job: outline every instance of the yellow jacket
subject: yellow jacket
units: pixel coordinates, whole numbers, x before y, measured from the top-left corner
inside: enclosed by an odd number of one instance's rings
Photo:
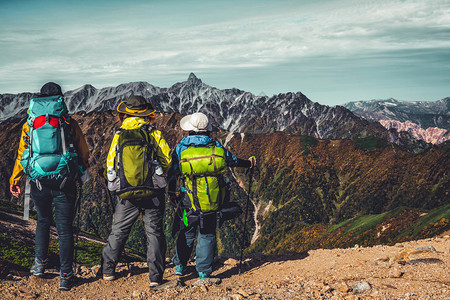
[[[84,171],[88,168],[89,149],[84,136],[79,126],[77,121],[70,117],[70,126],[74,144],[75,149],[76,148],[79,159]],[[20,163],[23,153],[23,152],[28,146],[26,142],[27,133],[30,129],[26,121],[22,127],[22,131],[18,149],[18,154],[15,163],[12,175],[10,178],[10,185],[17,185],[24,173],[22,165]]]
[[[156,151],[157,160],[161,165],[163,169],[167,172],[170,168],[172,163],[172,159],[170,154],[171,150],[169,146],[162,135],[161,131],[155,129],[150,132],[150,137],[154,138],[154,143]],[[140,128],[144,125],[150,124],[141,117],[127,117],[123,122],[120,128],[127,130]],[[115,169],[115,165],[116,151],[119,135],[120,134],[115,134],[112,141],[107,157],[106,170]]]

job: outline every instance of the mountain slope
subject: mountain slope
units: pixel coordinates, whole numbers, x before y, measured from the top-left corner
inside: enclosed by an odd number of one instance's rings
[[[431,209],[445,204],[448,199],[450,183],[446,166],[450,165],[448,144],[429,148],[419,154],[409,153],[402,148],[387,142],[385,138],[387,131],[379,124],[360,119],[343,107],[328,107],[313,102],[300,93],[281,94],[271,97],[258,97],[236,89],[220,90],[206,85],[192,73],[187,81],[178,83],[167,89],[158,88],[144,82],[132,83],[98,90],[88,85],[65,94],[70,111],[83,110],[74,115],[85,134],[91,153],[89,169],[94,178],[83,187],[82,225],[83,229],[105,238],[109,232],[112,211],[100,171],[106,159],[106,155],[113,135],[118,126],[113,107],[133,93],[139,93],[150,99],[159,111],[173,111],[158,115],[157,127],[162,131],[172,149],[184,134],[179,127],[180,114],[201,110],[215,117],[214,121],[220,129],[215,133],[217,138],[239,157],[244,158],[254,155],[258,158],[258,168],[255,174],[253,207],[251,212],[255,217],[249,221],[248,239],[257,242],[261,251],[272,251],[273,245],[257,238],[263,233],[268,235],[281,230],[289,236],[301,225],[337,223],[363,214],[380,214],[401,206],[422,209]],[[0,177],[0,197],[10,198],[8,178],[11,173],[16,153],[22,123],[10,118],[0,124],[0,141],[8,141],[0,144]],[[242,233],[243,221],[241,217],[231,226],[224,227],[219,234],[219,253],[236,253],[240,246],[234,242]],[[244,205],[248,179],[241,169],[229,173],[235,193],[232,198]],[[129,246],[142,250],[145,246],[140,237],[138,225],[133,231]],[[5,103],[4,115],[8,115],[12,109],[24,113],[25,108],[13,106],[13,102]],[[173,216],[167,211],[166,228],[168,234]],[[22,98],[33,96],[25,93]],[[329,137],[322,140],[314,137]]]
[[[360,214],[379,214],[400,206],[424,209],[430,209],[443,205],[448,201],[450,178],[446,167],[449,163],[450,153],[447,145],[432,148],[419,154],[408,153],[401,148],[374,137],[350,140],[321,140],[302,135],[298,136],[284,133],[258,134],[237,134],[219,130],[215,136],[240,158],[256,155],[259,164],[254,177],[253,205],[250,212],[256,217],[248,222],[248,240],[254,234],[253,241],[264,232],[294,232],[297,225],[306,224],[324,224],[340,222]],[[83,229],[104,238],[109,234],[112,209],[106,193],[102,176],[98,174],[106,159],[106,155],[113,135],[118,126],[114,112],[108,111],[74,114],[86,136],[91,153],[90,168],[93,179],[83,187],[82,222]],[[4,159],[0,161],[1,178],[0,187],[0,197],[10,198],[8,181],[16,154],[21,124],[13,122],[0,125],[0,139],[10,141],[0,145],[0,154]],[[184,134],[179,127],[180,114],[159,114],[157,123],[172,149]],[[219,234],[219,251],[226,253],[238,253],[240,245],[235,242],[242,233],[243,216],[232,226],[225,226]],[[245,205],[248,176],[237,168],[229,175],[232,180],[235,200]],[[139,237],[133,235],[133,247],[141,249],[146,246]],[[172,214],[168,210],[166,219],[167,231],[169,237]],[[272,245],[259,241],[259,248],[270,252]]]

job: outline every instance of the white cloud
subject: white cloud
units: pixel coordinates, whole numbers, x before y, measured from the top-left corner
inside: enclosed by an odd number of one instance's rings
[[[154,76],[170,73],[186,73],[198,69],[213,69],[217,70],[235,68],[264,68],[276,64],[294,62],[315,57],[339,58],[357,56],[369,58],[377,53],[382,54],[388,51],[433,48],[450,49],[450,2],[445,0],[386,1],[346,1],[315,2],[305,5],[297,1],[284,1],[285,6],[263,14],[260,8],[256,14],[240,12],[240,18],[230,15],[229,20],[224,17],[215,22],[209,19],[209,23],[189,22],[185,26],[181,26],[184,16],[176,10],[173,16],[152,14],[150,22],[148,8],[144,4],[137,9],[128,10],[122,15],[109,11],[114,18],[102,15],[102,9],[97,11],[98,19],[88,19],[78,22],[72,19],[46,28],[21,27],[13,30],[7,26],[0,30],[0,44],[3,54],[0,60],[0,75],[4,78],[11,78],[18,74],[30,74],[35,75],[48,70],[57,70],[69,78],[74,78],[86,75],[102,78],[136,78],[150,73]],[[190,18],[199,18],[193,7]],[[169,22],[178,18],[182,20],[174,25]]]

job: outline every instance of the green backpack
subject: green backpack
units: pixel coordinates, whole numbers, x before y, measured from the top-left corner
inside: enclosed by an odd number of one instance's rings
[[[27,122],[29,129],[26,138],[27,146],[22,155],[21,164],[26,175],[39,186],[42,184],[53,187],[62,189],[68,180],[74,180],[81,172],[79,167],[77,154],[73,144],[70,126],[70,119],[66,105],[62,96],[50,96],[30,99]]]
[[[219,210],[225,198],[226,190],[223,174],[227,168],[225,154],[225,150],[214,143],[204,145],[192,145],[181,152],[179,165],[185,180],[185,188],[192,205],[191,209],[197,212],[206,212]]]
[[[158,170],[162,171],[161,167],[154,157],[155,149],[153,139],[149,136],[154,127],[144,125],[138,129],[122,130],[118,132],[119,135],[116,154],[116,171],[120,181],[118,190],[115,192],[120,198],[128,200],[142,200],[151,197],[156,189],[164,188],[166,185],[165,177]]]

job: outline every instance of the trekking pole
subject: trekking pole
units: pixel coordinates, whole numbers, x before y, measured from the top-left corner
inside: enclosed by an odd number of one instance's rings
[[[30,191],[31,189],[29,181],[27,177],[25,185],[24,202],[24,210],[23,219],[25,220],[29,220],[30,202]]]
[[[241,243],[240,259],[239,263],[239,267],[238,271],[239,275],[241,274],[241,270],[243,255],[244,245],[246,237],[246,225],[249,207],[249,205],[251,194],[251,188],[253,176],[253,168],[255,167],[251,167],[249,173],[249,187],[247,196],[247,200],[245,213],[244,224],[244,228]]]
[[[77,262],[77,245],[79,236],[80,228],[80,217],[81,197],[82,193],[81,188],[81,181],[78,181],[77,184],[78,185],[77,192],[77,197],[75,205],[75,211],[77,220],[76,221],[75,241],[74,244],[74,254],[73,263],[76,268]]]

